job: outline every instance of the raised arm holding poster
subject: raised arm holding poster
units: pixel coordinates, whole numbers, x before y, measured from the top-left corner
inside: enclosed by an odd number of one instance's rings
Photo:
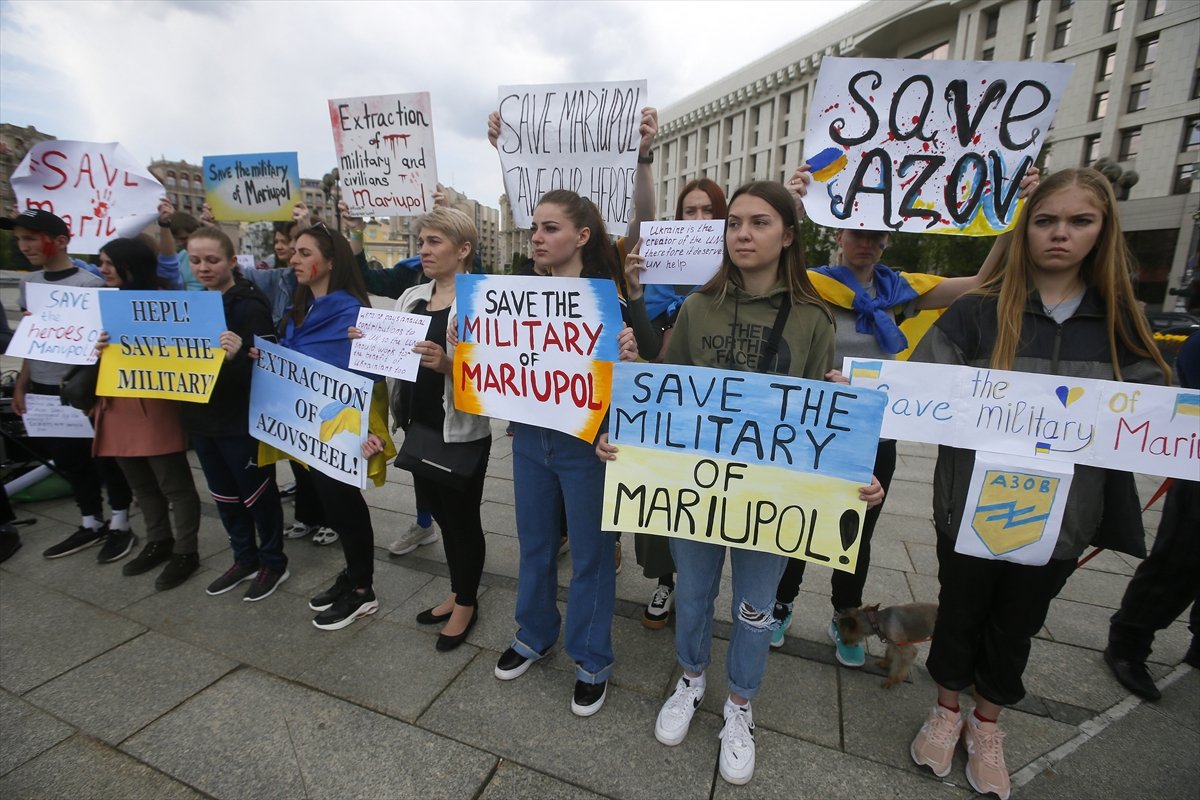
[[[644,259],[645,269],[641,276],[641,284],[703,285],[718,271],[724,253],[724,220],[703,220],[651,221],[643,223],[641,255]]]
[[[222,221],[291,221],[293,208],[300,201],[298,159],[296,152],[208,156],[204,156],[202,168],[206,198],[215,218]]]
[[[137,159],[118,143],[99,143],[59,140],[49,140],[34,145],[11,175],[11,182],[17,201],[17,212],[39,208],[52,212],[64,220],[71,232],[70,253],[98,254],[100,246],[114,238],[135,236],[157,219],[158,202],[165,192],[162,186]]]
[[[427,91],[415,93],[328,100],[328,105],[344,200],[354,216],[413,216],[426,213],[432,209],[437,180],[430,95]]]
[[[517,228],[528,228],[532,222],[532,213],[543,194],[555,189],[568,189],[592,200],[600,211],[610,234],[625,235],[634,210],[634,190],[640,135],[641,110],[646,104],[646,80],[622,82],[505,86],[499,88],[500,133],[497,144],[507,194]]]
[[[803,203],[808,216],[818,224],[830,227],[989,236],[1010,229],[1016,218],[1020,180],[1037,157],[1073,67],[1069,64],[1026,62],[977,62],[907,59],[856,59],[824,57],[810,109],[805,151],[814,181]]]
[[[102,328],[99,294],[116,290],[94,287],[59,286],[55,284],[28,282],[25,286],[25,297],[29,315],[22,317],[6,350],[6,355],[67,364],[94,364],[98,358],[94,349]]]
[[[866,505],[858,496],[859,486],[870,485],[885,397],[881,392],[783,376],[679,366],[620,363],[614,370],[613,399],[609,425],[610,442],[620,448],[619,457],[606,465],[603,528],[661,535],[733,546],[813,561],[840,570],[854,572]]]
[[[610,403],[612,366],[618,357],[618,337],[622,324],[615,286],[611,280],[573,278],[457,275],[458,339],[454,357],[454,401],[459,410],[558,430],[589,442],[593,441]]]
[[[208,402],[226,353],[219,344],[219,336],[226,328],[221,294],[215,292],[121,291],[101,292],[100,304],[104,328],[110,339],[101,357],[97,393],[102,396],[159,398],[201,403]]]
[[[371,380],[255,336],[255,345],[260,354],[252,374],[248,422],[252,437],[277,449],[316,470],[347,484],[366,488],[368,475],[361,448],[367,436],[373,384]]]

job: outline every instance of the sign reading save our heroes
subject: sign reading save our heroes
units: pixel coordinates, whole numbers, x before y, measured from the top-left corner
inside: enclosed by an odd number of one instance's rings
[[[103,396],[160,398],[203,403],[208,401],[225,356],[219,342],[220,335],[226,328],[221,296],[215,292],[102,291],[99,296],[104,327],[110,342],[101,355],[97,394]]]
[[[250,435],[326,475],[351,485],[366,488],[367,468],[360,449],[367,436],[373,381],[255,336],[255,346],[261,352],[252,374],[248,422]]]
[[[328,105],[344,200],[353,216],[412,216],[426,213],[431,209],[437,182],[430,93],[417,93],[328,100]]]
[[[592,200],[599,209],[610,234],[624,235],[632,216],[635,178],[640,137],[641,110],[646,104],[646,81],[512,86],[499,87],[500,134],[497,143],[507,194],[517,228],[530,228],[534,208],[545,193],[557,189],[568,189]]]
[[[34,145],[12,174],[11,182],[17,201],[17,212],[41,208],[63,218],[71,233],[70,253],[98,254],[100,246],[114,238],[135,236],[157,219],[157,205],[164,192],[163,187],[136,158],[118,143],[99,143],[58,140],[49,140]]]
[[[202,169],[206,199],[216,219],[224,221],[291,221],[294,206],[300,201],[298,160],[296,152],[204,156]]]
[[[889,396],[881,435],[891,438],[949,445],[983,451],[1195,480],[1200,466],[1200,391],[1167,387],[926,363],[846,359],[842,370],[853,385],[879,389]]]
[[[22,318],[6,350],[6,355],[23,358],[67,364],[94,364],[97,360],[95,345],[103,328],[98,294],[115,290],[92,287],[60,286],[55,284],[26,282],[24,302],[29,314]]]
[[[640,532],[745,548],[809,560],[852,573],[856,564],[865,505],[858,497],[859,487],[870,484],[885,397],[881,392],[784,376],[640,363],[614,367],[612,409],[609,421],[609,440],[620,448],[617,460],[607,464],[603,509],[605,529]]]
[[[805,150],[814,181],[805,199],[805,210],[814,222],[831,227],[991,236],[1010,228],[1016,219],[1020,181],[1037,157],[1073,68],[1070,64],[828,58],[823,58],[810,110]]]
[[[458,410],[559,430],[591,443],[607,411],[611,392],[612,362],[618,359],[618,336],[622,323],[615,285],[611,280],[571,278],[470,275],[458,275],[456,289],[459,340],[454,353],[454,400]]]

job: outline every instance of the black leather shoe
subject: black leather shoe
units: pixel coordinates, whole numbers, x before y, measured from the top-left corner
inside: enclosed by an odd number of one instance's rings
[[[155,588],[159,591],[167,591],[180,585],[199,569],[199,557],[197,553],[178,553],[172,555],[163,570],[155,581]]]
[[[473,610],[472,615],[466,627],[460,634],[454,635],[439,634],[435,647],[439,651],[445,652],[450,651],[458,647],[466,638],[474,626],[478,618],[478,605]]]
[[[1148,672],[1144,662],[1125,659],[1115,657],[1107,648],[1104,652],[1104,660],[1120,684],[1137,696],[1149,701],[1156,701],[1160,699],[1161,695]]]
[[[576,680],[571,708],[574,714],[583,717],[591,716],[600,710],[604,703],[606,696],[607,681],[591,684]]]
[[[448,612],[444,614],[435,614],[434,610],[435,607],[420,612],[416,617],[417,623],[424,625],[438,624],[446,621],[450,619],[452,612]]]

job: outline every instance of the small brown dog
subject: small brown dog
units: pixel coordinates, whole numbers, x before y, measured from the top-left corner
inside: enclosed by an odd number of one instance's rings
[[[916,644],[929,640],[932,636],[938,608],[937,604],[927,603],[909,603],[881,609],[878,604],[855,609],[840,616],[837,621],[842,641],[854,645],[873,633],[888,645],[885,656],[877,665],[889,669],[888,677],[881,684],[883,688],[891,688],[906,679],[917,652]]]

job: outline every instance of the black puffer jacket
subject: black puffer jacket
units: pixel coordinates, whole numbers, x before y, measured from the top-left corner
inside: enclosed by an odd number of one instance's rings
[[[1045,313],[1040,298],[1034,290],[1024,313],[1021,339],[1013,365],[1013,371],[1115,381],[1105,322],[1104,302],[1094,290],[1088,288],[1075,314],[1061,325]],[[1131,474],[1076,464],[1058,541],[1052,557],[1056,559],[1076,558],[1092,543],[1145,557],[1144,534]],[[996,295],[966,295],[953,303],[922,339],[910,359],[914,361],[988,367],[997,336]],[[964,513],[975,456],[974,450],[940,446],[934,477],[933,519],[939,536],[955,539]],[[1165,378],[1155,362],[1122,349],[1118,356],[1124,382],[1163,384]]]
[[[275,333],[270,302],[264,293],[239,275],[232,286],[222,296],[227,329],[236,333],[243,339],[243,346],[237,355],[223,364],[208,404],[192,403],[180,403],[181,418],[185,431],[211,436],[243,436],[248,434],[248,410],[251,376],[253,364],[247,354],[255,335],[271,337]]]

